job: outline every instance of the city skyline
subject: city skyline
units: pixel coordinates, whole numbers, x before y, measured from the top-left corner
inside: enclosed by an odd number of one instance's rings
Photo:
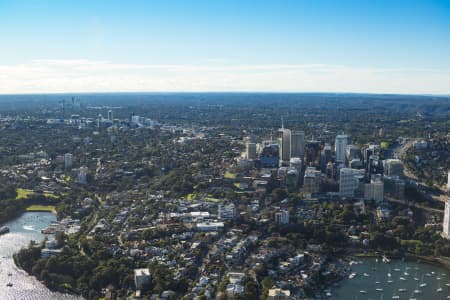
[[[5,46],[0,50],[0,94],[78,92],[269,92],[336,92],[426,94],[450,94],[450,59],[447,55],[450,51],[450,4],[445,1],[344,1],[338,3],[333,1],[213,1],[135,1],[123,3],[119,1],[97,2],[87,1],[67,2],[45,1],[28,2],[0,0],[0,35]]]

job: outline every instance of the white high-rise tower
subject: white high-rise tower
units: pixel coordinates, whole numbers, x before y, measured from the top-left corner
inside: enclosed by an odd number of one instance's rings
[[[280,158],[281,162],[288,163],[290,159],[291,155],[291,130],[287,129],[284,128],[284,123],[282,117],[282,128],[278,130],[278,136],[279,144],[280,152],[279,150],[280,156]]]
[[[450,239],[450,199],[449,197],[445,203],[444,215],[443,226],[443,237]]]
[[[348,142],[348,136],[344,134],[340,134],[342,135],[337,135],[335,139],[335,146],[336,158],[336,162],[343,163],[345,163],[345,159],[346,149]]]

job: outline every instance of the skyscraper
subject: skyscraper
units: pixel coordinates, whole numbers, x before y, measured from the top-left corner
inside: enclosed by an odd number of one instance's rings
[[[79,168],[78,179],[78,183],[82,184],[86,184],[87,182],[87,178],[88,168],[87,166],[83,166]]]
[[[304,139],[305,135],[303,131],[292,131],[291,134],[291,151],[290,156],[293,157],[297,157],[303,159],[304,155],[305,144]]]
[[[246,144],[246,153],[247,159],[251,159],[253,160],[257,158],[256,143],[248,142]]]
[[[447,188],[447,192],[449,192],[450,194],[450,169],[448,172],[448,179]]]
[[[64,161],[65,169],[70,169],[72,167],[73,161],[73,157],[71,153],[66,153],[64,156]]]
[[[450,239],[450,199],[449,197],[445,203],[444,215],[443,226],[443,237]]]
[[[343,196],[346,196],[353,197],[355,192],[358,188],[362,178],[364,178],[364,170],[359,170],[347,168],[341,168],[340,172],[339,193]]]
[[[291,130],[287,129],[283,128],[279,129],[278,134],[279,143],[280,149],[280,160],[285,163],[288,163],[290,159],[291,155]]]
[[[114,111],[110,110],[108,112],[108,120],[113,121],[113,112]]]
[[[344,134],[340,134],[342,135],[337,135],[335,139],[335,146],[336,158],[336,162],[341,163],[345,163],[346,148],[348,143],[348,136]]]

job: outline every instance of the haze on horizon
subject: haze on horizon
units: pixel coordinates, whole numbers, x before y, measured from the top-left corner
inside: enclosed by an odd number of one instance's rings
[[[229,0],[207,1],[186,1],[180,0],[156,1],[24,1],[0,0],[0,94],[99,92],[209,92],[213,91],[308,92],[343,92],[421,94],[450,94],[450,2],[434,0],[364,1],[351,0],[345,1],[241,1]]]

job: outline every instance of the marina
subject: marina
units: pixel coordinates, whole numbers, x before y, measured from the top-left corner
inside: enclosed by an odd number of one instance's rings
[[[0,299],[16,299],[39,300],[79,300],[83,298],[77,296],[53,292],[48,289],[35,278],[16,266],[13,260],[13,254],[29,244],[31,240],[38,242],[42,241],[45,237],[41,230],[56,220],[55,214],[47,212],[28,212],[21,215],[20,217],[5,224],[9,228],[9,232],[0,235]]]
[[[333,290],[331,299],[345,300],[356,299],[362,300],[363,299],[431,299],[435,300],[444,299],[450,299],[450,271],[442,267],[418,262],[389,259],[364,258],[360,263],[355,263],[351,264],[350,276],[341,281],[338,287]]]

